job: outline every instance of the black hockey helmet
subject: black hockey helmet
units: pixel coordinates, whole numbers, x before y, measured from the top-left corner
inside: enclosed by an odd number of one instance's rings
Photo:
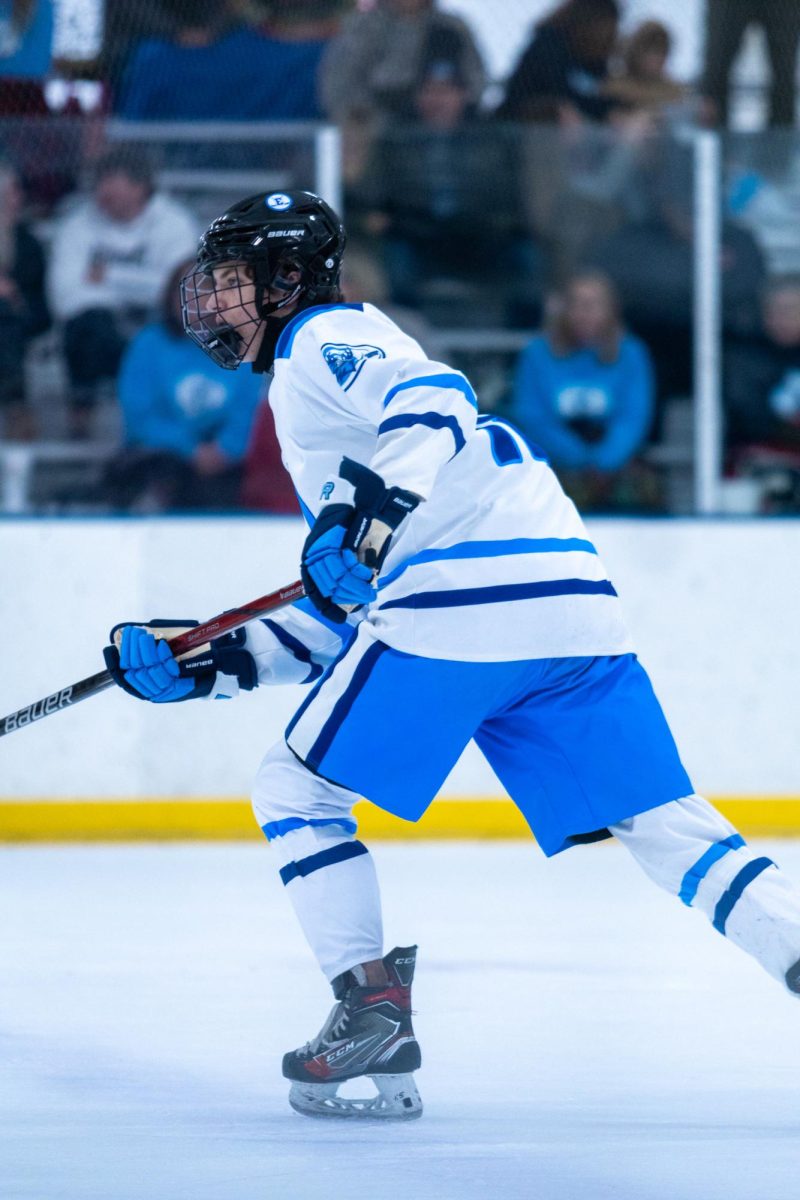
[[[266,318],[274,318],[265,332],[253,370],[269,370],[282,323],[281,311],[297,300],[291,311],[341,300],[339,280],[346,235],[338,216],[324,200],[309,191],[298,190],[255,195],[238,202],[211,223],[200,240],[195,268],[180,281],[184,330],[219,365],[233,370],[240,365]],[[247,279],[235,271],[224,281],[219,269],[230,264],[245,266]]]

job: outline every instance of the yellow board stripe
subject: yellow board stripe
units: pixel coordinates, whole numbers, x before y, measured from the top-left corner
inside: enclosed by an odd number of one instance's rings
[[[248,802],[239,798],[199,800],[60,800],[0,801],[0,842],[102,842],[146,840],[257,840],[263,836],[256,825]],[[359,835],[367,839],[510,839],[530,836],[527,826],[513,803],[506,799],[438,799],[417,824],[403,821],[365,802],[357,804],[355,814],[359,823]],[[800,797],[786,797],[720,797],[711,800],[745,836],[800,836]]]

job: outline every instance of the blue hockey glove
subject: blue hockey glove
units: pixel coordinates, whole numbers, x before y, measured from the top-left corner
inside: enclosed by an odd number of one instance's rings
[[[301,573],[307,595],[326,618],[340,623],[346,620],[348,608],[367,604],[376,598],[377,590],[374,581],[387,555],[392,535],[405,517],[416,508],[421,500],[415,494],[396,487],[387,489],[379,475],[369,469],[345,457],[340,466],[340,477],[354,485],[354,505],[337,504],[325,506],[320,512],[304,544],[301,562]]]
[[[165,638],[167,629],[172,637],[197,625],[197,621],[153,620],[144,625],[121,623],[113,628],[110,635],[111,643],[103,651],[107,668],[117,684],[130,694],[138,698],[158,703],[173,702],[206,696],[213,690],[219,675],[233,677],[241,689],[250,690],[257,685],[257,669],[253,657],[245,648],[245,630],[241,629],[217,639],[187,658],[175,659]],[[155,637],[153,630],[161,631],[162,637]],[[119,630],[121,635],[117,646],[115,636]]]

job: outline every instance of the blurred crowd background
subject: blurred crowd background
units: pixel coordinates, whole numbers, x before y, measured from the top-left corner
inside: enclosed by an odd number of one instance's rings
[[[513,0],[497,5],[455,0],[0,0],[0,512],[297,511],[265,401],[270,379],[220,370],[182,335],[177,285],[206,222],[251,191],[327,185],[329,200],[342,206],[350,237],[344,283],[347,300],[379,303],[434,357],[466,371],[485,410],[499,411],[545,449],[569,494],[587,511],[653,514],[693,511],[698,381],[695,349],[698,136],[713,131],[718,146],[719,234],[714,271],[722,286],[716,337],[721,512],[780,514],[800,512],[800,139],[797,92],[800,2],[794,0],[608,0]]]

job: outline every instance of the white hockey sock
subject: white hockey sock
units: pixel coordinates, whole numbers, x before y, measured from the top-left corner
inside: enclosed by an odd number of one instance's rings
[[[280,873],[304,933],[326,977],[330,980],[356,965],[381,958],[383,941],[380,896],[373,860],[366,847],[340,826],[327,825],[320,827],[306,826],[277,837],[272,844],[281,862]]]
[[[716,929],[759,961],[770,974],[784,983],[787,970],[800,959],[800,893],[769,858],[754,854],[731,824],[705,800],[695,794],[648,811],[612,826],[611,831],[626,847],[649,877],[688,905],[704,911]]]
[[[356,825],[352,818],[352,806],[359,796],[310,773],[281,742],[268,753],[260,769],[253,794],[253,807],[258,821],[278,857],[281,877],[307,940],[328,980],[359,964],[380,958],[384,955],[380,895],[373,860],[366,847],[355,838]]]

